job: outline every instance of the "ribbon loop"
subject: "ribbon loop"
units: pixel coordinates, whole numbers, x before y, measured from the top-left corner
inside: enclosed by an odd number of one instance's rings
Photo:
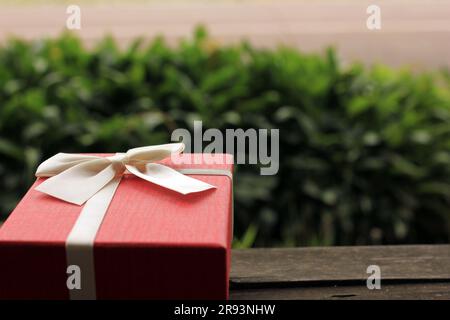
[[[184,194],[203,191],[216,187],[193,178],[188,177],[177,171],[163,165],[153,163],[164,159],[173,154],[180,154],[184,149],[184,144],[179,143],[160,145],[129,149],[126,153],[117,153],[113,156],[105,157],[59,153],[45,161],[37,168],[36,177],[50,177],[35,188],[37,190],[65,201],[79,205],[83,204],[97,193],[116,177],[121,176],[126,170],[140,178],[168,189]]]

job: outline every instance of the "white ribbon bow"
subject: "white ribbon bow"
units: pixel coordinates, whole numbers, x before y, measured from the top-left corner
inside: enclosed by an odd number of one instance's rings
[[[154,162],[162,160],[172,155],[181,153],[184,149],[184,143],[174,143],[161,145],[143,147],[131,149],[124,153],[117,153],[113,156],[105,157],[77,154],[59,153],[45,161],[39,166],[36,173],[36,177],[50,177],[36,187],[36,190],[68,202],[79,205],[83,204],[97,193],[116,177],[121,176],[126,170],[137,177],[182,194],[186,194],[208,190],[216,187],[209,184],[187,176],[169,167]]]

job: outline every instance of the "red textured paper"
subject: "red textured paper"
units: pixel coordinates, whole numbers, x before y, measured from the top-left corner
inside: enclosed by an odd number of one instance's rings
[[[182,195],[155,185],[131,175],[125,175],[122,179],[96,237],[94,248],[97,299],[224,299],[228,297],[228,279],[230,267],[230,247],[232,236],[232,181],[226,176],[191,175],[195,178],[213,185],[218,188],[189,195]],[[48,196],[33,189],[43,180],[39,179],[30,189],[0,230],[0,298],[27,299],[31,298],[52,299],[69,299],[69,292],[66,286],[66,269],[65,242],[82,208]],[[161,162],[176,168],[211,168],[232,170],[232,164],[210,165],[205,164],[175,165],[168,160]]]

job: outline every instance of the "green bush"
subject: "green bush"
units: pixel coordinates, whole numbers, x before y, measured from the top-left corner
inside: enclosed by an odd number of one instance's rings
[[[33,181],[37,164],[57,152],[108,152],[125,150],[132,147],[169,142],[171,131],[177,128],[191,128],[195,119],[201,119],[205,128],[280,128],[280,170],[277,176],[258,176],[258,167],[243,165],[237,168],[235,184],[235,232],[238,246],[292,245],[372,244],[377,243],[437,243],[450,241],[450,77],[448,71],[419,74],[378,66],[368,69],[356,64],[342,68],[331,49],[323,55],[306,55],[288,47],[269,50],[256,49],[245,43],[229,47],[218,46],[199,28],[192,39],[183,42],[176,48],[170,48],[160,38],[145,46],[139,41],[125,49],[119,49],[111,38],[106,38],[97,48],[86,50],[77,38],[66,34],[57,39],[31,42],[12,40],[0,49],[0,210],[4,219]]]

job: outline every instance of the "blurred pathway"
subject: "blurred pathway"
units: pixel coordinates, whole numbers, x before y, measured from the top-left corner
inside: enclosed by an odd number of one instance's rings
[[[112,33],[124,45],[137,36],[153,37],[162,33],[170,43],[175,43],[182,37],[190,36],[195,25],[201,23],[207,25],[211,35],[221,43],[237,42],[244,37],[257,46],[270,47],[279,44],[288,44],[309,52],[320,50],[330,45],[335,45],[344,61],[360,60],[366,63],[381,62],[395,66],[412,65],[418,69],[428,69],[444,66],[450,67],[450,0],[389,0],[385,1],[349,0],[258,1],[223,1],[217,2],[195,1],[167,2],[161,1],[150,1],[124,2],[111,4],[104,2],[92,4],[86,1],[79,2],[82,12],[82,29],[77,31],[89,46],[93,44],[107,32]],[[65,28],[66,6],[57,4],[49,5],[34,4],[18,5],[4,5],[0,3],[0,42],[4,41],[9,35],[13,34],[28,38],[57,35]],[[366,10],[369,4],[376,4],[381,7],[382,29],[377,31],[369,31],[366,26],[367,15]],[[78,4],[76,0],[70,3]]]

